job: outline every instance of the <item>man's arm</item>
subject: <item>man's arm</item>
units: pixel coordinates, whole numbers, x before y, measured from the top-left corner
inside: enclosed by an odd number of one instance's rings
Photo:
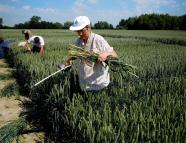
[[[44,46],[41,46],[40,52],[38,53],[43,54],[44,52]]]
[[[40,53],[43,54],[45,50],[45,44],[44,40],[42,36],[38,36],[40,41],[41,49],[40,48]]]
[[[113,46],[112,48],[108,43],[102,36],[98,36],[97,42],[94,44],[98,44],[95,46],[100,48],[99,49],[100,53],[99,51],[98,61],[103,62],[107,60],[107,57],[111,56],[112,57],[118,57],[118,56],[114,49],[113,50]]]
[[[31,53],[31,49],[27,40],[26,43],[24,47],[29,53]]]
[[[112,52],[104,52],[100,53],[98,57],[98,61],[102,62],[106,61],[107,57],[110,56],[114,57],[118,57],[117,53],[113,50]]]

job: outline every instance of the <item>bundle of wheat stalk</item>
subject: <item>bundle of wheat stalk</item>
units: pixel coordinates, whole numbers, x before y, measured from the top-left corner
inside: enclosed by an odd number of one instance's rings
[[[93,62],[95,63],[99,62],[98,59],[98,55],[99,55],[98,53],[90,52],[83,48],[76,46],[72,44],[71,43],[68,49],[68,58],[72,59],[73,60],[78,58],[89,62]],[[105,60],[106,66],[109,66],[109,69],[114,72],[122,73],[126,73],[136,77],[138,77],[134,72],[134,71],[136,68],[135,66],[128,64],[122,61],[118,58],[112,57],[108,57],[106,61]],[[123,77],[123,74],[122,75]]]

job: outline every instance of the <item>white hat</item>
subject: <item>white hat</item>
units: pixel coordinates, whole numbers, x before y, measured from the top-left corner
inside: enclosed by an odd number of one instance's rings
[[[83,29],[85,26],[90,25],[90,21],[88,17],[86,16],[79,16],[77,17],[76,17],[73,23],[70,27],[69,29],[73,31],[75,31]]]

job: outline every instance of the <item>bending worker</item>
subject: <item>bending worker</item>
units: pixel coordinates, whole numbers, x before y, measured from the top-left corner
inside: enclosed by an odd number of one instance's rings
[[[45,49],[45,45],[44,40],[42,36],[32,36],[32,34],[30,30],[24,30],[23,33],[26,41],[26,45],[24,46],[28,52],[31,52],[29,53],[34,52],[32,53],[37,52],[43,54]],[[29,45],[30,43],[33,47],[31,49]]]
[[[109,85],[110,81],[110,75],[108,71],[109,67],[107,65],[105,68],[105,65],[104,60],[105,62],[108,56],[117,57],[117,54],[104,38],[101,36],[92,32],[91,28],[91,24],[89,18],[85,16],[79,16],[77,17],[76,17],[73,23],[70,27],[70,30],[77,32],[78,36],[79,36],[76,42],[76,46],[82,47],[86,49],[86,50],[90,52],[94,52],[99,54],[98,59],[99,63],[86,63],[86,61],[82,61],[81,59],[75,59],[74,63],[77,69],[78,74],[78,78],[80,87],[83,92],[88,91],[95,92],[100,91],[104,89]]]

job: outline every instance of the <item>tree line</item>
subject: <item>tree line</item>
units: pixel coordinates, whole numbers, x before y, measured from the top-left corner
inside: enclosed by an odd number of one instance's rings
[[[126,19],[121,19],[121,20],[117,26],[116,27],[116,28],[121,29],[138,30],[186,30],[186,14],[181,16],[171,16],[167,14],[144,14],[137,17],[131,17],[125,20]]]
[[[186,14],[181,16],[171,16],[168,14],[158,14],[152,13],[154,14],[143,14],[137,17],[130,17],[127,19],[122,19],[120,20],[118,25],[114,28],[113,25],[105,21],[99,21],[93,25],[92,26],[93,29],[120,29],[139,30],[186,30]],[[72,23],[71,21],[67,21],[62,24],[63,23],[55,22],[55,23],[41,20],[41,17],[37,16],[32,16],[29,21],[27,21],[23,23],[16,24],[12,27],[4,26],[3,24],[3,20],[4,19],[0,18],[0,28],[6,28],[25,29],[68,29]]]

